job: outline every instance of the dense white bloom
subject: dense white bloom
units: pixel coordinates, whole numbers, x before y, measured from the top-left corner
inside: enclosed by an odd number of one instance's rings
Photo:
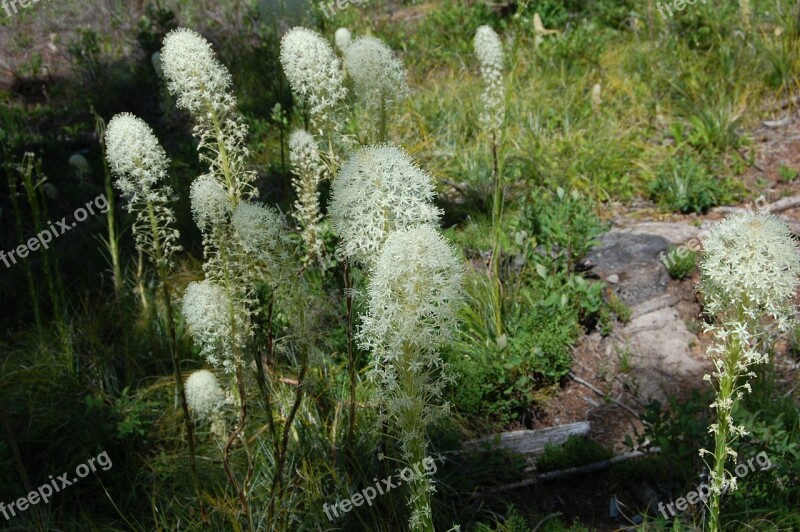
[[[210,108],[219,111],[227,111],[235,105],[235,101],[230,93],[231,77],[227,69],[218,62],[211,46],[202,36],[190,29],[180,28],[170,32],[165,38],[160,57],[162,70],[168,82],[168,87],[171,93],[177,96],[179,106],[195,114],[205,112]]]
[[[704,256],[701,268],[707,310],[713,316],[741,306],[752,319],[765,314],[780,320],[790,314],[788,306],[797,289],[800,267],[797,244],[786,224],[774,215],[753,212],[733,215],[712,227],[704,243]]]
[[[272,264],[279,259],[284,251],[282,247],[285,241],[283,217],[273,208],[247,202],[241,202],[232,215],[231,222],[240,240],[242,247],[250,254],[268,263]]]
[[[388,144],[361,148],[343,166],[332,184],[330,211],[334,227],[341,237],[341,249],[347,257],[367,265],[374,261],[389,232],[420,224],[438,224],[441,211],[432,204],[435,193],[433,181],[429,175],[419,168],[403,150]]]
[[[455,325],[457,313],[462,303],[462,290],[463,266],[454,249],[434,228],[426,224],[397,230],[390,234],[372,271],[368,289],[369,307],[363,319],[359,336],[363,348],[385,352],[390,359],[397,356],[404,346],[412,345],[425,350],[435,350],[450,337]]]
[[[174,229],[175,219],[173,212],[167,205],[172,199],[173,194],[169,186],[163,183],[168,173],[169,159],[151,129],[143,120],[129,113],[115,115],[109,123],[105,135],[106,155],[112,174],[116,176],[115,185],[128,200],[127,210],[136,214],[133,230],[137,248],[150,256],[159,268],[169,266],[172,254],[180,248],[177,243],[179,236],[178,231]]]
[[[190,194],[191,208],[195,222],[202,231],[206,231],[216,226],[226,223],[232,209],[230,199],[221,185],[211,175],[204,175],[194,180],[190,188]]]
[[[117,176],[115,184],[122,194],[134,201],[151,201],[162,197],[163,193],[155,187],[167,177],[169,159],[149,126],[141,119],[129,113],[122,113],[113,117],[106,130],[105,140],[108,163],[112,173]]]
[[[482,96],[484,107],[481,119],[487,129],[496,134],[501,129],[505,114],[505,90],[503,78],[503,70],[504,56],[503,47],[499,37],[493,29],[484,25],[477,29],[474,40],[474,48],[480,64],[481,73],[484,81],[484,90]]]
[[[320,155],[316,141],[310,134],[302,130],[297,130],[291,134],[289,141],[290,157],[292,168],[294,174],[293,183],[297,196],[295,216],[301,227],[303,239],[306,246],[306,262],[313,258],[321,259],[323,251],[323,243],[319,235],[320,230],[319,225],[322,218],[320,211],[318,195],[318,186],[325,171],[325,166]]]
[[[225,67],[217,60],[210,44],[201,36],[192,30],[181,28],[170,32],[165,38],[161,54],[162,69],[169,91],[177,97],[178,107],[188,110],[195,121],[194,135],[199,139],[200,160],[209,163],[209,174],[224,182],[233,201],[237,202],[243,196],[250,193],[250,184],[254,179],[254,172],[246,170],[245,160],[250,153],[246,145],[247,127],[236,108],[236,99],[233,94],[231,76]]]
[[[200,370],[192,373],[185,382],[185,389],[187,402],[194,415],[200,419],[204,419],[218,411],[225,401],[225,395],[221,388],[214,374],[207,370]]]
[[[350,44],[352,39],[350,31],[347,28],[341,27],[336,30],[334,37],[336,47],[342,52],[344,52]]]
[[[201,353],[211,365],[223,368],[227,371],[232,371],[234,367],[234,345],[239,345],[245,330],[240,319],[232,319],[231,315],[233,311],[230,299],[222,287],[208,280],[193,282],[188,285],[183,297],[182,313],[194,340],[201,348]]]
[[[383,106],[389,108],[409,95],[409,89],[406,80],[407,76],[403,65],[394,55],[391,49],[380,39],[370,36],[362,36],[353,41],[344,52],[344,63],[348,75],[353,81],[355,91],[358,98],[364,102],[369,112],[380,112]]]
[[[701,268],[705,310],[715,322],[706,326],[714,341],[706,350],[714,365],[714,371],[703,378],[713,384],[716,395],[711,407],[716,410],[717,421],[708,428],[716,438],[715,453],[701,449],[701,454],[714,454],[715,463],[710,475],[710,490],[717,498],[726,486],[735,490],[735,477],[724,468],[729,457],[737,458],[730,442],[747,433],[745,427],[734,424],[733,411],[738,400],[751,390],[748,380],[756,375],[752,368],[768,360],[766,342],[771,338],[762,321],[767,317],[777,320],[778,329],[786,330],[794,314],[791,303],[797,289],[800,267],[797,243],[785,223],[772,214],[747,212],[733,215],[713,227],[704,242],[704,255]]]
[[[281,42],[280,58],[284,71],[293,91],[308,105],[313,122],[319,123],[346,95],[340,61],[326,40],[315,31],[302,27],[295,27],[285,34]]]
[[[368,307],[356,336],[361,347],[371,351],[374,357],[367,377],[379,387],[375,397],[381,406],[381,418],[393,420],[404,460],[408,464],[418,463],[425,455],[427,426],[449,413],[449,404],[442,401],[442,390],[451,377],[437,350],[451,336],[462,300],[463,265],[450,244],[430,225],[422,225],[391,232],[372,271],[368,287]],[[414,508],[410,521],[411,529],[418,529],[421,522],[430,522],[428,497],[434,490],[432,479],[426,476],[411,483],[410,505]]]

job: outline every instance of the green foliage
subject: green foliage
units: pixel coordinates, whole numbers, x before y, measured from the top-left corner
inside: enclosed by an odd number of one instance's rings
[[[538,471],[550,471],[573,468],[609,459],[613,456],[613,452],[590,439],[575,436],[571,436],[561,445],[546,444],[544,451],[536,460],[536,467]]]
[[[665,258],[667,270],[673,279],[683,279],[696,269],[697,255],[696,251],[684,247],[678,248],[671,244]]]
[[[796,179],[798,175],[798,170],[794,168],[788,167],[784,165],[781,165],[778,170],[779,177],[783,183],[790,183]]]
[[[673,211],[685,213],[702,213],[719,204],[721,197],[720,191],[721,183],[711,178],[702,164],[694,156],[688,155],[668,160],[660,166],[655,180],[650,186],[649,191],[651,198],[660,205]]]
[[[547,190],[536,190],[531,193],[524,207],[524,211],[530,232],[543,247],[547,254],[554,259],[556,269],[570,271],[574,271],[577,264],[598,241],[597,237],[605,231],[606,226],[600,222],[594,211],[595,205],[591,199],[574,190],[568,193],[559,186],[554,192]]]
[[[149,3],[144,14],[138,21],[138,29],[136,37],[140,46],[145,53],[148,59],[156,52],[160,50],[164,36],[171,30],[177,28],[177,22],[174,12],[170,10],[153,3]]]
[[[701,448],[709,448],[713,441],[707,430],[709,422],[707,405],[710,404],[712,395],[710,391],[699,392],[693,389],[691,397],[687,400],[679,403],[674,397],[669,397],[667,409],[658,401],[653,401],[646,406],[645,411],[640,417],[644,426],[643,433],[637,435],[637,448],[651,446],[662,449],[657,459],[664,464],[669,475],[681,482],[686,482],[693,478],[695,470],[703,464],[697,452]],[[634,440],[630,437],[626,437],[626,444],[634,448]]]

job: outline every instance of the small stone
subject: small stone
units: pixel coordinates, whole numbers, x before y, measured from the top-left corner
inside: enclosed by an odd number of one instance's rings
[[[614,284],[618,283],[619,279],[619,276],[616,274],[612,274],[607,277],[607,281],[612,284]]]

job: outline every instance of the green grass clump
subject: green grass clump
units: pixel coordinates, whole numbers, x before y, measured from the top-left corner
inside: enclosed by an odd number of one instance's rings
[[[650,184],[649,191],[651,198],[663,207],[676,212],[685,213],[702,213],[719,204],[720,198],[719,190],[720,186],[719,182],[710,177],[705,168],[693,156],[686,156],[667,161],[659,168],[656,179]]]
[[[683,279],[695,270],[697,262],[697,252],[693,250],[683,247],[678,248],[671,244],[668,251],[664,262],[669,273],[672,278],[679,280]]]

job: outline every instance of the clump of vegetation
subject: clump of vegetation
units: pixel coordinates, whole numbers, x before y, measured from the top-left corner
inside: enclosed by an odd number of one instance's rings
[[[0,193],[0,249],[10,251],[103,192],[109,212],[80,224],[22,262],[0,265],[5,337],[0,344],[0,501],[17,501],[39,482],[106,450],[115,466],[8,520],[17,529],[456,530],[580,530],[628,527],[637,524],[608,516],[608,497],[586,497],[578,504],[551,503],[576,486],[588,494],[597,480],[583,477],[565,486],[519,488],[520,506],[490,489],[523,478],[523,459],[502,452],[476,453],[462,443],[484,433],[561,422],[547,413],[574,369],[573,354],[587,332],[607,336],[633,315],[609,287],[586,271],[586,256],[611,223],[647,198],[673,213],[700,214],[746,191],[741,177],[760,155],[748,136],[775,102],[793,102],[800,65],[800,25],[796,1],[697,3],[663,20],[655,6],[630,0],[503,2],[377,2],[338,10],[322,19],[314,2],[158,2],[128,6],[124,14],[105,0],[94,11],[67,0],[32,5],[6,19],[0,100],[0,146],[7,185]],[[663,500],[692,489],[704,467],[698,448],[727,451],[709,469],[729,483],[733,451],[743,459],[765,451],[773,467],[739,480],[745,489],[727,493],[713,521],[722,526],[798,528],[798,395],[777,364],[754,364],[774,352],[759,296],[723,293],[741,272],[732,271],[719,291],[703,268],[705,288],[723,296],[706,295],[714,345],[715,412],[723,420],[708,434],[709,398],[646,407],[636,448],[659,446],[661,453],[617,466],[609,474],[622,486],[648,482]],[[588,439],[546,450],[539,469],[571,467],[611,456]],[[598,362],[635,377],[634,354],[623,347]],[[717,266],[748,262],[737,243],[717,246]],[[709,520],[686,511],[671,526],[697,529]],[[677,258],[670,275],[690,276],[696,256]],[[366,501],[371,489],[399,476],[405,482]],[[796,180],[795,170],[783,165],[776,174],[786,185]],[[765,256],[763,238],[746,249]],[[635,509],[648,527],[652,524],[644,505]],[[776,175],[769,167],[757,187]],[[780,297],[779,282],[765,291]]]
[[[656,178],[650,186],[649,191],[651,198],[662,206],[676,212],[687,213],[702,213],[719,204],[722,196],[719,183],[709,176],[704,166],[694,156],[682,156],[673,160],[669,160],[660,166]]]
[[[765,319],[775,320],[778,330],[786,330],[793,311],[792,302],[799,282],[798,247],[788,228],[782,220],[770,214],[746,213],[732,216],[715,226],[707,238],[702,266],[702,287],[705,298],[705,311],[715,322],[707,327],[715,340],[706,352],[715,364],[715,370],[704,378],[714,385],[715,399],[711,405],[716,411],[716,421],[708,428],[715,438],[714,451],[702,450],[700,455],[710,455],[710,529],[714,531],[721,529],[720,518],[721,498],[724,492],[736,490],[737,478],[727,467],[730,458],[738,456],[731,444],[747,433],[746,427],[734,423],[733,412],[743,394],[753,391],[749,379],[755,376],[755,368],[769,359],[763,348],[771,333],[762,326]]]
[[[695,270],[697,259],[697,252],[684,246],[678,247],[670,245],[663,260],[668,272],[673,279],[682,280]]]

